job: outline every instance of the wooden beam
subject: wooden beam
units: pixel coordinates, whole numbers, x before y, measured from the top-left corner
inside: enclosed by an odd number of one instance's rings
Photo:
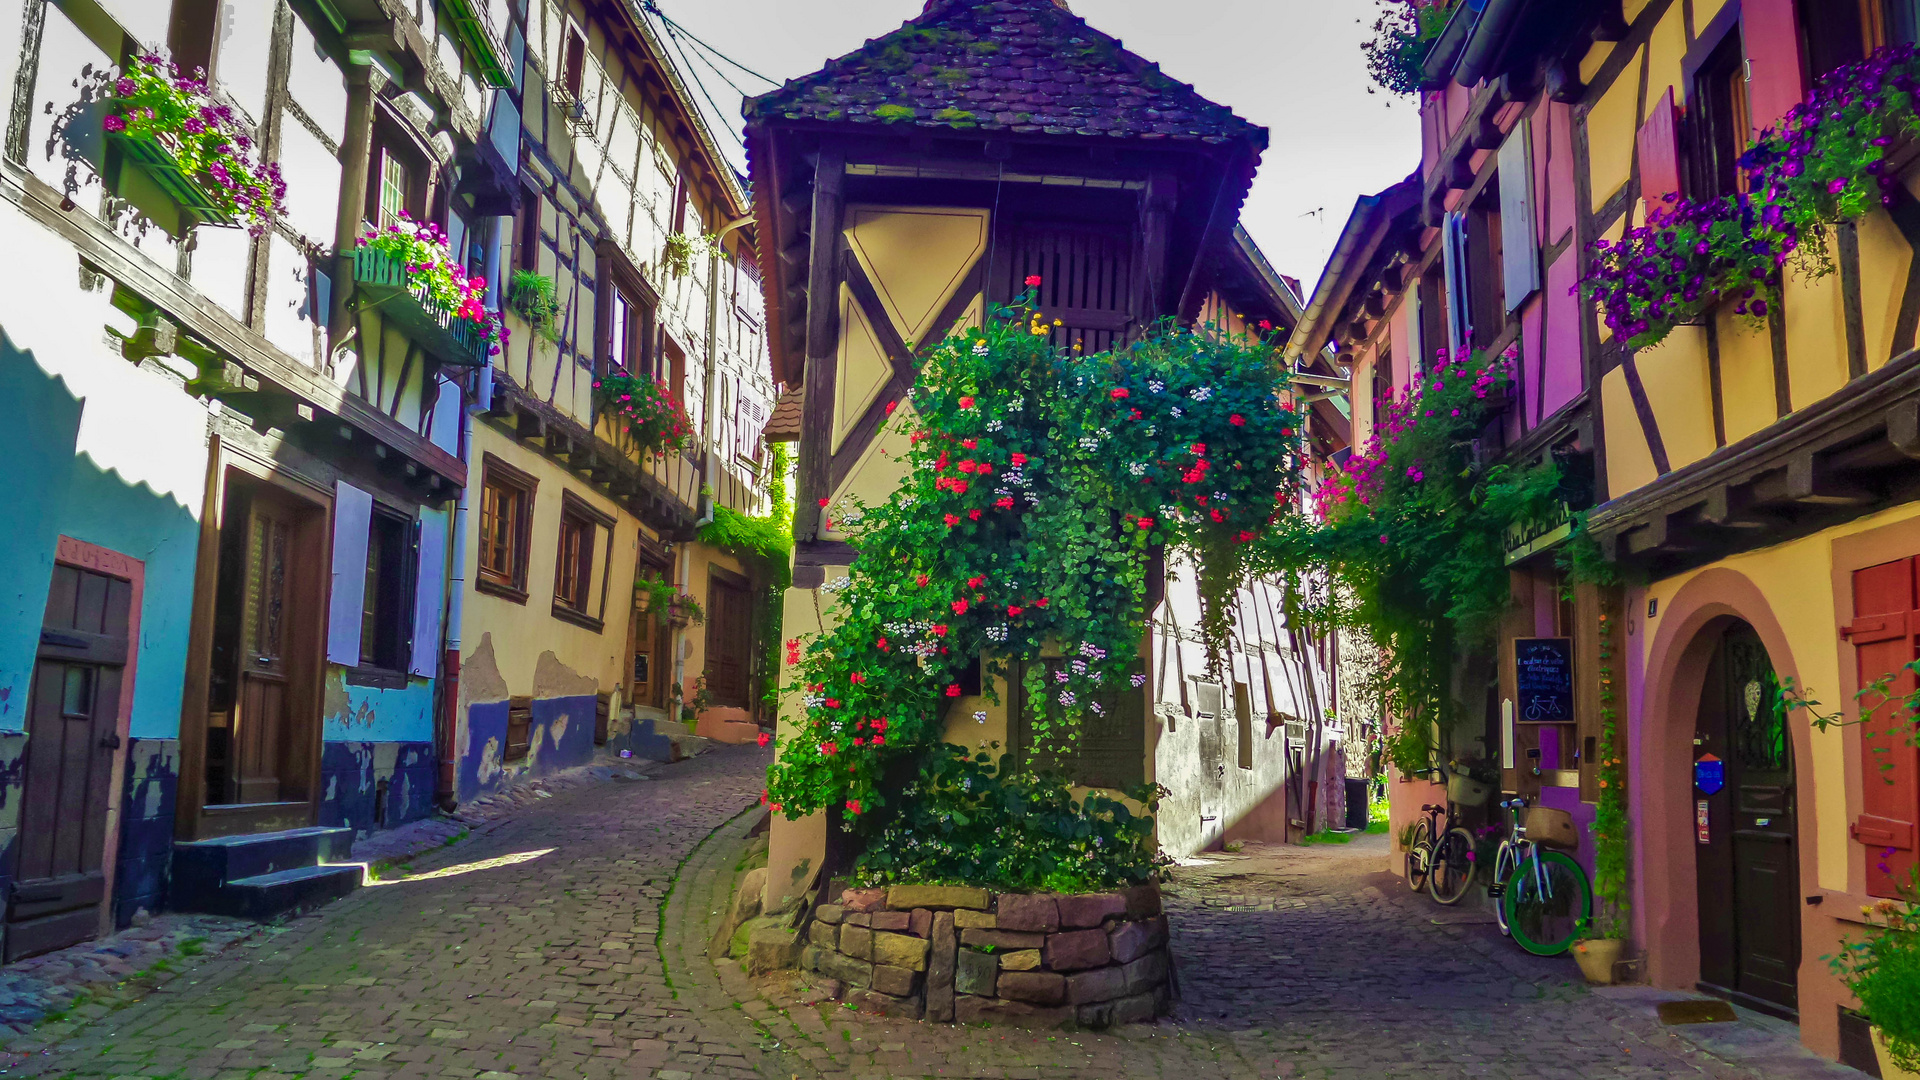
[[[1866,505],[1876,500],[1873,491],[1858,483],[1833,477],[1811,452],[1794,456],[1789,460],[1785,478],[1786,496],[1794,502],[1805,505],[1847,506]]]
[[[1920,401],[1910,400],[1899,403],[1889,411],[1886,418],[1888,442],[1906,457],[1920,459]]]
[[[1237,213],[1241,185],[1245,180],[1247,168],[1245,153],[1237,151],[1227,160],[1205,227],[1195,251],[1193,262],[1174,314],[1176,319],[1184,325],[1196,317],[1206,289],[1213,256],[1227,241]]]
[[[845,160],[844,149],[831,143],[822,147],[816,163],[811,224],[804,380],[805,394],[794,528],[796,540],[817,540],[822,514],[821,502],[829,498],[833,408],[836,396],[838,331],[834,256],[840,242]]]

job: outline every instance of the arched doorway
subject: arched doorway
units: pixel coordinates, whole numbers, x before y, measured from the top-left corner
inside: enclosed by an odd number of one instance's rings
[[[1757,632],[1744,621],[1728,620],[1711,655],[1700,699],[1695,737],[1693,783],[1696,835],[1701,989],[1777,1014],[1795,1017],[1801,947],[1793,751],[1786,716],[1778,703],[1776,671]]]

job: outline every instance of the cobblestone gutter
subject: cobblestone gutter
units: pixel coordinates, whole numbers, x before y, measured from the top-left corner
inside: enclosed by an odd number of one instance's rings
[[[837,904],[821,904],[808,931],[800,966],[832,982],[828,988],[855,1006],[886,1015],[941,1022],[971,1023],[992,1020],[1042,1027],[1078,1026],[1096,1029],[1152,1019],[1170,1009],[1168,926],[1156,884],[1110,893],[1073,895],[1001,894],[970,887],[901,885],[883,889],[846,889]]]

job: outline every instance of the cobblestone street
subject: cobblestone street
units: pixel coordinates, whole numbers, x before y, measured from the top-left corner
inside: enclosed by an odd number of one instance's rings
[[[501,828],[412,861],[410,874],[235,945],[130,1007],[93,1020],[53,1022],[9,1049],[8,1075],[274,1080],[290,1076],[504,1080],[508,1077],[922,1077],[1492,1077],[1526,1078],[1827,1075],[1816,1067],[1759,1072],[1731,1065],[1658,1026],[1644,1003],[1599,996],[1580,984],[1571,961],[1527,958],[1493,933],[1490,917],[1434,907],[1385,875],[1383,837],[1327,848],[1258,847],[1177,869],[1167,892],[1182,999],[1173,1020],[1100,1034],[924,1025],[856,1014],[787,977],[748,981],[735,961],[707,961],[704,943],[739,866],[766,757],[754,749],[725,749],[659,771],[652,779],[589,784],[537,801]]]

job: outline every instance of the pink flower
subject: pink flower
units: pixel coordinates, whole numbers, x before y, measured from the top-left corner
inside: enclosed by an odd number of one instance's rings
[[[1042,277],[1039,275],[1029,275],[1024,280],[1024,284],[1029,287],[1036,287],[1042,283]]]
[[[102,126],[105,131],[115,133],[124,131],[127,126],[125,119],[118,115],[107,115],[102,122]]]
[[[764,749],[770,742],[772,737],[767,733],[763,732],[758,735],[757,744]]]

